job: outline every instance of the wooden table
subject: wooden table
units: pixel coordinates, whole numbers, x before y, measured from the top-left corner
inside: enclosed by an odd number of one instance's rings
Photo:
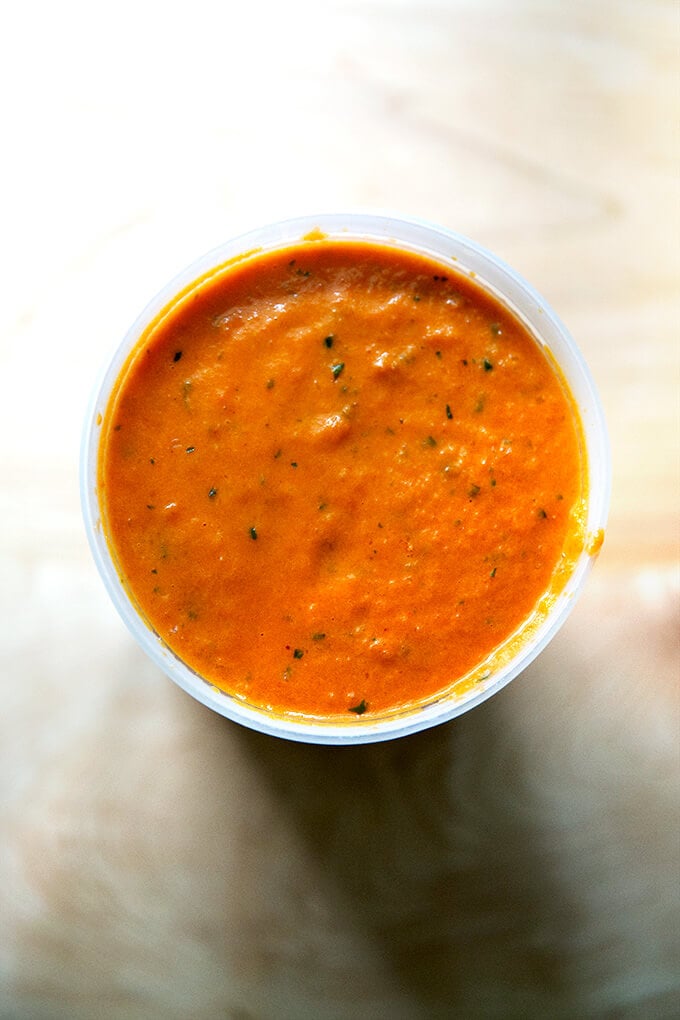
[[[679,849],[678,563],[679,451],[679,14],[672,1],[402,0],[170,5],[123,2],[107,9],[66,0],[58,5],[13,5],[0,38],[3,103],[1,361],[3,382],[0,781],[0,1017],[7,1020],[417,1020],[421,1018],[672,1017],[679,1009],[678,883]],[[238,231],[295,213],[350,208],[388,209],[437,221],[490,247],[534,283],[570,327],[595,376],[608,417],[614,461],[613,505],[605,547],[582,600],[551,648],[508,689],[455,723],[397,742],[349,750],[282,743],[241,729],[192,702],[145,659],[114,614],[87,550],[78,504],[79,432],[95,376],[145,302],[184,265]]]

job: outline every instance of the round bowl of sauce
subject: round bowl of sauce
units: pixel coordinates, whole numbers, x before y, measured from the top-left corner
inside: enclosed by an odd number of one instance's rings
[[[500,690],[533,660],[563,625],[601,545],[609,500],[609,451],[601,407],[589,371],[568,332],[535,290],[503,262],[466,238],[422,221],[355,213],[307,217],[270,225],[233,240],[202,258],[166,287],[134,323],[103,375],[86,420],[80,484],[87,532],[97,566],[118,611],[143,649],[185,691],[223,716],[265,733],[303,741],[333,744],[365,743],[400,736],[452,719]]]

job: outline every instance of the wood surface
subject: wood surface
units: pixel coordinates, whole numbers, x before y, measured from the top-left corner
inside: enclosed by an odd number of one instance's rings
[[[0,1020],[426,1020],[430,1018],[671,1018],[680,1014],[680,747],[679,674],[680,342],[680,9],[664,0],[383,0],[245,4],[121,2],[110,6],[29,2],[7,9],[0,38],[3,140],[0,199],[1,502],[0,561]],[[417,215],[446,225],[495,251],[534,284],[569,327],[593,372],[607,416],[613,455],[612,509],[604,548],[582,599],[550,648],[509,688],[458,721],[401,741],[353,749],[313,747],[273,740],[232,725],[190,700],[145,658],[114,613],[88,552],[78,502],[79,435],[95,377],[145,303],[184,265],[238,232],[289,215],[351,208]]]

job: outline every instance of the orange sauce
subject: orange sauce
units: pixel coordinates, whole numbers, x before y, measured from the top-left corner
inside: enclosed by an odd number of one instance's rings
[[[143,617],[182,660],[203,678],[253,706],[317,717],[369,718],[438,696],[484,663],[559,590],[583,544],[585,456],[577,411],[559,371],[521,322],[474,281],[423,256],[369,243],[313,240],[272,253],[254,254],[206,277],[152,322],[121,372],[102,424],[98,485],[104,530],[123,582]]]

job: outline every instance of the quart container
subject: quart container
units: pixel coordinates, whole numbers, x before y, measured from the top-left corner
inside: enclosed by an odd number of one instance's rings
[[[298,218],[269,225],[233,239],[202,257],[166,286],[149,304],[134,323],[103,373],[87,414],[83,437],[81,463],[81,497],[87,535],[99,572],[118,612],[141,647],[175,683],[198,701],[231,720],[269,735],[319,744],[353,745],[400,737],[448,721],[477,706],[504,687],[532,662],[559,631],[577,600],[601,544],[609,503],[611,470],[608,440],[602,409],[591,375],[571,336],[543,298],[527,282],[501,260],[472,241],[442,227],[418,220],[367,214],[326,214]],[[476,281],[520,319],[561,370],[580,414],[586,450],[587,474],[586,544],[567,582],[546,612],[524,626],[521,638],[512,642],[512,654],[499,655],[475,669],[475,681],[402,711],[372,718],[363,715],[344,722],[311,720],[270,712],[248,705],[199,676],[174,653],[146,621],[119,576],[108,539],[97,491],[97,469],[103,420],[119,375],[131,352],[161,312],[213,270],[240,257],[290,246],[319,231],[330,239],[367,240],[423,254]]]

